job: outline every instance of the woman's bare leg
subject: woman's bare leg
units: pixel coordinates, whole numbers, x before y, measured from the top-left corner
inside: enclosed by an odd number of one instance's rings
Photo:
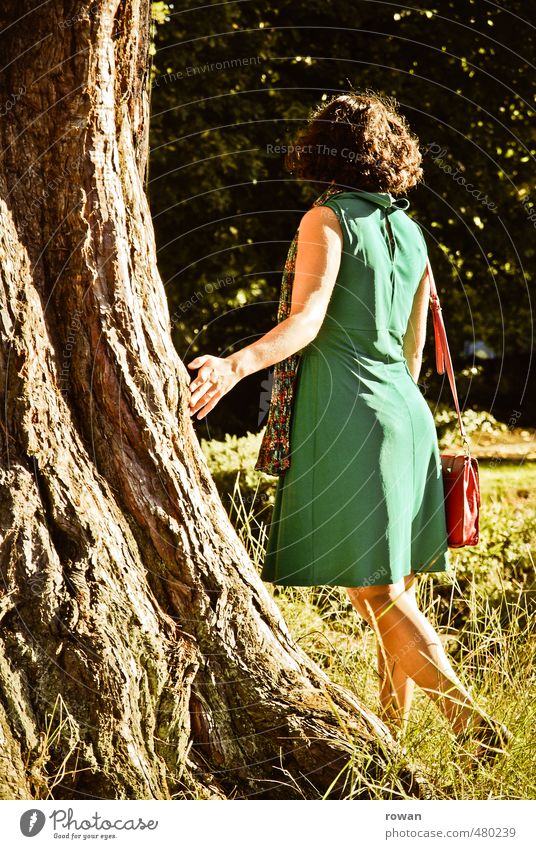
[[[407,675],[399,662],[386,652],[381,640],[377,638],[377,657],[380,686],[379,697],[381,708],[380,717],[389,724],[393,723],[401,728],[404,733],[408,723],[415,686],[414,680]],[[415,601],[415,573],[405,577],[405,593]]]
[[[395,584],[361,587],[348,587],[347,591],[354,607],[364,616],[374,630],[386,653],[387,657],[432,698],[449,721],[455,732],[462,731],[474,716],[475,706],[472,698],[457,677],[442,646],[439,636],[417,606],[414,596],[407,592],[406,582],[402,579]]]

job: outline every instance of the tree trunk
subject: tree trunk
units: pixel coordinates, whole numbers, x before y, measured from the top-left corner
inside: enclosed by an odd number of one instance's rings
[[[149,0],[96,0],[93,4],[53,0],[35,10],[29,0],[4,0],[1,94],[0,237],[1,299],[0,562],[1,572],[0,729],[3,745],[0,791],[2,798],[319,798],[334,783],[329,798],[345,795],[350,777],[363,798],[383,781],[385,797],[424,792],[413,768],[402,759],[386,727],[349,693],[332,683],[293,641],[282,617],[228,520],[200,448],[188,413],[188,374],[172,345],[165,292],[157,270],[152,223],[143,187],[148,148]]]

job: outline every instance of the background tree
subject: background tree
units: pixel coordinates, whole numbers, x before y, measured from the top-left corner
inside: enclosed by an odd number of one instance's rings
[[[368,87],[394,95],[421,141],[426,182],[411,192],[411,212],[424,227],[442,301],[454,359],[463,403],[508,419],[513,409],[523,412],[518,424],[536,423],[536,402],[527,392],[534,334],[530,290],[534,283],[534,157],[535,153],[534,92],[535,31],[523,2],[496,3],[438,0],[431,11],[421,3],[318,2],[218,3],[200,15],[193,1],[180,4],[153,3],[158,20],[154,66],[149,192],[156,232],[159,262],[171,306],[175,345],[186,360],[203,351],[223,356],[265,332],[275,321],[281,270],[288,245],[303,211],[316,193],[314,186],[294,183],[271,146],[289,144],[314,103],[349,86]],[[243,382],[199,425],[204,434],[221,438],[225,432],[241,433],[258,430],[261,373]],[[433,404],[441,392],[450,405],[449,385],[435,374],[431,322],[422,373],[424,392]],[[480,339],[498,355],[484,363],[468,352],[466,346]]]
[[[1,11],[2,66],[0,101],[9,112],[0,125],[1,162],[0,173],[0,399],[3,412],[0,447],[0,719],[3,743],[0,789],[1,798],[40,798],[315,797],[322,793],[342,794],[344,781],[353,773],[359,795],[368,796],[372,780],[386,795],[421,793],[421,786],[395,744],[384,725],[351,694],[335,684],[300,650],[227,519],[196,439],[188,413],[188,375],[171,342],[169,310],[157,269],[152,224],[143,188],[147,161],[149,4],[143,0],[52,1],[37,8],[27,0],[5,0]]]

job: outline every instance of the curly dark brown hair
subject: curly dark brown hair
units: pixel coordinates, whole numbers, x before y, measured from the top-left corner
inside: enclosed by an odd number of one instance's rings
[[[285,166],[294,176],[309,181],[328,183],[334,182],[340,187],[378,192],[389,192],[393,195],[404,193],[423,179],[419,141],[409,128],[406,119],[398,113],[396,99],[367,90],[361,93],[353,91],[333,96],[330,100],[315,107],[309,117],[307,124],[298,134],[293,144],[289,145],[285,157]]]

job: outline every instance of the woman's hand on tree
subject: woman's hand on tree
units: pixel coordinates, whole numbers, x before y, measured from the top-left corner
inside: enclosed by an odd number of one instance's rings
[[[200,355],[187,364],[188,368],[199,369],[197,376],[189,384],[191,393],[190,402],[190,415],[192,416],[198,413],[197,418],[201,419],[205,416],[215,407],[219,400],[239,382],[239,378],[236,373],[234,361],[229,358],[220,358],[210,355]]]

